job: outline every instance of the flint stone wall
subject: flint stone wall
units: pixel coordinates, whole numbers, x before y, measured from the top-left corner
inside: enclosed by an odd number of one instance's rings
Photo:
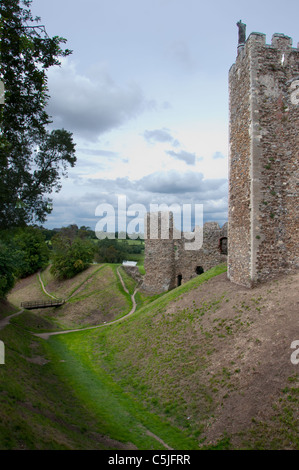
[[[173,218],[171,213],[169,216],[169,237],[166,239],[151,239],[149,232],[147,238],[145,238],[145,275],[142,290],[151,293],[160,293],[174,288],[198,275],[197,273],[200,267],[205,272],[213,267],[227,261],[227,255],[223,253],[227,236],[227,223],[221,229],[217,223],[211,222],[204,224],[203,229],[203,243],[201,248],[194,250],[189,250],[185,248],[192,242],[182,234],[178,234],[173,227]]]
[[[138,283],[142,281],[142,276],[140,273],[138,266],[130,266],[122,265],[122,267],[127,274],[131,276],[134,280],[138,282]]]
[[[299,119],[299,49],[292,48],[292,40],[287,36],[274,33],[271,45],[265,44],[265,35],[260,33],[252,33],[239,53],[235,64],[231,67],[229,75],[230,105],[230,135],[229,184],[228,277],[234,282],[249,287],[283,273],[293,272],[299,268]]]

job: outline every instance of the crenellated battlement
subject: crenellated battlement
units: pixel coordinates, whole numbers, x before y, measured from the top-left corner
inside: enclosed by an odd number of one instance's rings
[[[278,33],[274,33],[272,37],[271,46],[281,50],[288,49],[292,48],[292,38],[283,34]]]
[[[293,42],[292,38],[284,34],[280,33],[275,33],[272,35],[271,44],[266,44],[266,34],[258,32],[252,32],[248,37],[244,45],[255,45],[275,48],[280,50],[289,49],[299,50],[299,42],[297,48],[293,48]]]
[[[237,61],[243,58],[247,54],[249,49],[258,49],[262,47],[266,49],[270,49],[274,50],[278,53],[299,53],[299,44],[298,42],[297,47],[293,48],[293,42],[292,38],[284,34],[280,33],[274,33],[271,39],[271,44],[266,44],[266,34],[258,32],[252,32],[244,43],[239,44],[238,49],[237,57]],[[235,65],[234,63],[232,67]]]
[[[271,44],[266,44],[266,34],[257,32],[252,32],[249,36],[245,44],[252,45],[256,44],[260,46],[261,45],[267,47],[272,47],[283,50],[283,49],[288,48],[292,48],[292,38],[283,34],[279,33],[274,33],[271,40]]]

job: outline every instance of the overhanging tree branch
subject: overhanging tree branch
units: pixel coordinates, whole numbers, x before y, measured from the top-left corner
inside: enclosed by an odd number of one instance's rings
[[[67,49],[63,50],[61,46],[67,41],[60,36],[49,37],[43,24],[36,24],[41,18],[33,18],[30,9],[31,0],[2,0],[0,4],[0,75],[5,84],[5,105],[0,114],[0,176],[1,180],[0,193],[0,228],[26,224],[34,221],[43,222],[49,210],[47,194],[54,188],[59,189],[60,175],[66,171],[67,166],[74,166],[76,159],[72,134],[64,130],[48,131],[47,127],[52,121],[46,110],[49,97],[46,72],[49,67],[60,64],[59,58],[69,55],[71,51]],[[38,157],[34,150],[38,145],[41,150]]]

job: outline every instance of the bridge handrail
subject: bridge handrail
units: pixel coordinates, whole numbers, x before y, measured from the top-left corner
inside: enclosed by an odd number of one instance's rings
[[[42,301],[29,301],[21,302],[21,307],[27,308],[25,307],[40,306],[48,306],[57,305],[61,305],[65,303],[65,300],[61,299],[56,299],[58,300]]]

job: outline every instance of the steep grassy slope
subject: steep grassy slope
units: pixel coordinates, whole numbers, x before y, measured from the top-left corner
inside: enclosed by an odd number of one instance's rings
[[[287,276],[250,290],[234,285],[227,280],[224,266],[220,266],[153,300],[140,293],[138,308],[132,316],[116,324],[97,329],[58,335],[44,341],[31,336],[28,331],[53,330],[52,320],[41,316],[39,312],[23,314],[13,319],[13,324],[0,331],[0,337],[7,345],[12,367],[0,369],[0,398],[4,404],[1,410],[5,440],[0,441],[3,448],[34,448],[36,438],[36,448],[87,448],[111,446],[144,449],[198,449],[202,448],[265,449],[298,449],[298,365],[291,363],[291,343],[299,338],[298,319],[299,275]],[[96,266],[74,286],[58,287],[81,302],[80,325],[86,319],[84,309],[96,291],[97,276],[102,276],[105,268]],[[113,303],[113,292],[119,289],[117,277],[114,277],[114,291],[110,292],[107,284],[107,295]],[[73,320],[68,317],[73,313],[65,311],[65,317],[58,318],[62,325]],[[134,282],[126,277],[126,282],[130,292],[135,288]],[[52,281],[45,272],[44,280],[48,290]],[[141,302],[151,302],[142,307]],[[59,291],[52,286],[52,293]]]
[[[0,449],[120,449],[135,448],[130,444],[124,444],[110,439],[103,435],[101,424],[96,416],[89,412],[74,394],[72,389],[67,386],[61,379],[57,371],[60,362],[52,356],[50,351],[45,349],[46,343],[34,337],[16,321],[0,331],[0,339],[5,343],[5,364],[0,366]],[[34,329],[36,314],[27,313],[27,327]],[[8,309],[9,305],[6,303],[1,309]],[[43,324],[44,329],[49,324]],[[43,320],[39,319],[40,325]]]
[[[76,396],[92,414],[96,416],[100,425],[102,432],[112,439],[125,443],[129,442],[135,445],[139,450],[179,449],[196,449],[196,441],[190,437],[176,426],[170,424],[167,420],[150,410],[134,397],[123,389],[105,368],[100,366],[95,358],[94,353],[90,348],[89,343],[92,338],[87,331],[74,333],[49,338],[48,345],[52,353],[57,359],[61,379],[71,388]],[[102,353],[97,350],[97,356]],[[59,362],[62,358],[63,362]]]
[[[130,297],[123,289],[116,271],[116,265],[102,264],[104,265],[93,265],[85,271],[71,279],[63,281],[58,281],[54,279],[50,272],[49,267],[41,274],[41,278],[47,292],[57,298],[67,299],[67,303],[58,308],[46,309],[42,309],[35,311],[38,315],[56,325],[56,329],[62,329],[75,328],[94,325],[110,321],[128,313],[131,307],[131,301]],[[15,305],[19,306],[23,300],[48,300],[51,298],[43,291],[37,275],[34,275],[29,278],[19,281],[15,287],[8,296],[8,300]]]
[[[37,274],[34,274],[30,276],[17,282],[15,286],[12,290],[8,295],[7,298],[10,303],[20,308],[21,302],[25,301],[34,300],[41,300],[43,301],[50,300],[48,296],[42,291],[41,286]]]
[[[85,404],[74,392],[63,376],[63,360],[52,352],[46,342],[34,336],[35,332],[57,330],[57,319],[61,319],[60,326],[76,326],[75,317],[81,326],[95,322],[96,324],[126,314],[131,307],[130,295],[123,290],[114,265],[93,266],[70,281],[56,282],[51,275],[49,269],[42,273],[42,280],[48,292],[57,297],[68,298],[70,302],[61,309],[52,309],[25,311],[17,317],[10,319],[10,324],[0,330],[0,339],[5,343],[5,365],[0,365],[0,449],[130,449],[136,447],[125,438],[120,442],[105,436],[105,422],[91,410],[87,411]],[[15,301],[16,306],[4,300],[0,304],[0,320],[18,311],[17,306],[24,300],[48,300],[48,296],[44,291],[37,275],[19,281],[8,298]],[[128,277],[129,292],[134,288],[136,283]],[[95,304],[99,314],[93,319],[91,310]],[[145,442],[152,441],[150,437],[146,436]]]
[[[165,295],[138,311],[130,319],[104,329],[79,333],[80,336],[62,335],[52,340],[52,348],[66,351],[99,376],[102,370],[134,401],[182,433],[195,448],[245,448],[298,449],[298,367],[290,362],[291,342],[299,338],[298,323],[298,297],[299,275],[285,277],[250,290],[234,285],[227,280],[225,273],[217,276],[225,268],[216,268]],[[185,448],[182,442],[176,441],[176,448]],[[163,441],[168,440],[163,430]]]
[[[19,308],[11,304],[6,300],[2,299],[1,301],[0,299],[0,318],[2,318],[2,319],[7,316],[9,316],[19,311]]]

